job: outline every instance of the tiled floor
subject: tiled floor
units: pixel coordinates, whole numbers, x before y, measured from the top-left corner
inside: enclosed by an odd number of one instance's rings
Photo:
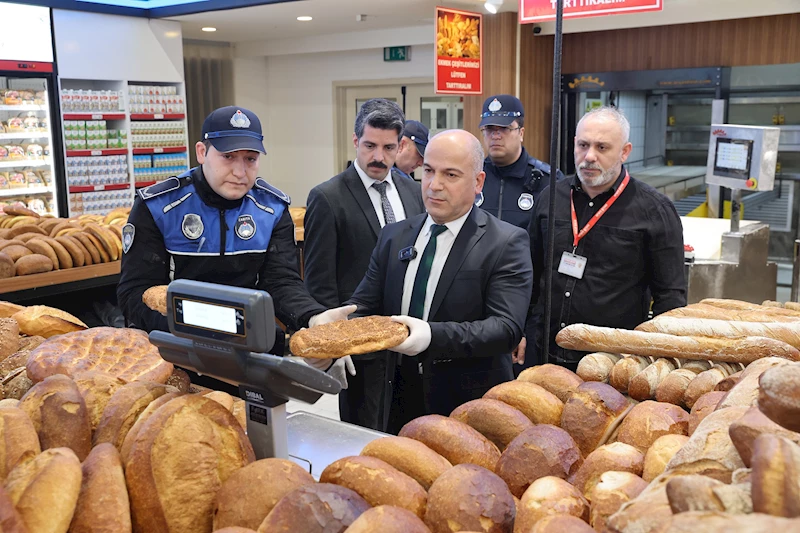
[[[290,413],[297,411],[303,411],[315,414],[336,420],[340,420],[338,401],[338,395],[325,394],[313,405],[302,402],[292,400],[287,403],[287,412]]]

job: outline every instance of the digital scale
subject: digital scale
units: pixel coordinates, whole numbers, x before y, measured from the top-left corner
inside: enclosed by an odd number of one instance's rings
[[[170,332],[152,331],[149,337],[164,359],[180,367],[238,386],[241,398],[246,402],[247,433],[258,459],[273,457],[291,459],[306,467],[317,479],[323,468],[335,460],[348,455],[358,455],[365,444],[385,434],[338,421],[301,412],[287,416],[286,403],[291,399],[314,404],[324,393],[337,394],[342,389],[339,381],[327,374],[295,359],[268,354],[274,343],[274,308],[271,297],[267,292],[188,280],[176,280],[169,284],[167,294],[167,317]]]

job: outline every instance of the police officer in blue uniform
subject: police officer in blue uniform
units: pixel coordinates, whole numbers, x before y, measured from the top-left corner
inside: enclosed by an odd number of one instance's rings
[[[428,142],[429,129],[419,121],[411,120],[406,120],[404,126],[403,135],[398,148],[398,153],[395,162],[395,167],[403,177],[412,179],[411,174],[423,164],[424,153]]]
[[[476,198],[476,205],[502,220],[527,230],[535,202],[540,201],[540,193],[550,184],[550,165],[530,156],[523,145],[524,125],[524,109],[519,99],[511,95],[500,94],[487,98],[483,105],[480,127],[488,155],[484,162],[485,180],[483,190]],[[516,374],[525,368],[537,364],[532,348],[526,351],[524,338],[518,351],[514,353],[514,361],[522,364],[513,366]],[[562,179],[564,175],[558,170],[557,179]]]
[[[299,275],[293,224],[288,209],[290,198],[258,176],[260,156],[265,153],[261,124],[257,116],[247,109],[230,106],[215,110],[204,120],[201,140],[195,147],[199,166],[183,174],[138,191],[127,223],[123,228],[123,253],[120,279],[117,290],[119,304],[129,325],[147,331],[168,329],[167,318],[143,305],[142,296],[149,287],[167,284],[174,279],[187,279],[264,290],[271,294],[277,317],[291,330],[346,318],[347,312],[341,309],[326,310],[309,295]],[[279,344],[272,352],[283,355]]]

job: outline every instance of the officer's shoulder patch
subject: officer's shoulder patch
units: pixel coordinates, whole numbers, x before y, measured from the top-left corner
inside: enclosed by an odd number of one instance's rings
[[[528,164],[536,169],[541,171],[546,174],[550,174],[551,169],[550,165],[535,158],[531,156],[528,161]]]
[[[255,183],[256,188],[267,192],[275,196],[287,204],[291,204],[291,198],[286,194],[268,183],[262,178],[258,178]]]
[[[139,190],[138,193],[143,200],[148,200],[174,190],[178,189],[188,182],[188,180],[183,180],[177,177],[172,177],[163,181]]]

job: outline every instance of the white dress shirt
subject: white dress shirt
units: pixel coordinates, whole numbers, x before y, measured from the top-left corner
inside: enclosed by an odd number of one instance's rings
[[[456,239],[471,211],[459,218],[443,225],[447,227],[436,239],[436,249],[426,290],[422,320],[427,321],[432,301],[444,266]],[[414,283],[423,252],[430,239],[431,233],[431,226],[435,223],[429,214],[414,244],[416,252],[416,257],[410,261],[404,279],[403,293],[401,305],[401,315],[408,315]]]
[[[354,166],[366,189],[378,218],[381,228],[386,225],[383,212],[380,192],[371,185],[381,182],[376,180],[368,176],[359,166],[356,160]],[[403,205],[393,179],[390,168],[386,177],[383,182],[387,183],[386,193],[395,216],[395,222],[404,221],[406,217]]]

